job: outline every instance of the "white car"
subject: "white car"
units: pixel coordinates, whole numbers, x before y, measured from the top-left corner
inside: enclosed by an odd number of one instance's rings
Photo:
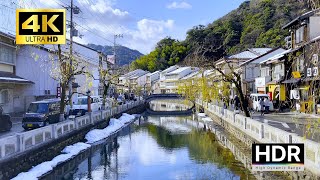
[[[269,105],[269,110],[272,111],[274,111],[274,109],[272,101],[270,101],[269,96],[266,94],[251,94],[250,97],[252,99],[253,103],[253,109],[256,111],[261,111],[261,107],[259,102],[261,98],[267,99],[266,98],[269,100],[268,107]]]
[[[78,101],[74,103],[70,111],[70,115],[81,116],[86,114],[87,111],[88,113],[88,100],[87,96],[80,96],[79,98],[78,96]],[[91,111],[93,112],[101,110],[102,106],[102,102],[100,97],[98,96],[91,96]]]

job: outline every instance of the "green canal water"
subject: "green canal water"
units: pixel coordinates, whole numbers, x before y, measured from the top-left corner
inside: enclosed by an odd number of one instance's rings
[[[197,120],[195,115],[191,116],[179,117],[144,116],[137,120],[131,125],[119,132],[117,136],[111,138],[100,144],[96,145],[91,149],[81,154],[72,160],[61,165],[56,168],[49,174],[42,179],[92,179],[96,180],[105,179],[120,179],[129,180],[144,179],[157,180],[170,179],[174,180],[179,179],[183,180],[190,179],[220,179],[224,180],[251,179],[256,179],[235,157],[231,151],[223,146],[222,144],[212,132],[205,131],[205,127]],[[176,109],[176,104],[172,105]],[[161,109],[165,107],[160,105]],[[166,102],[167,107],[169,102]]]

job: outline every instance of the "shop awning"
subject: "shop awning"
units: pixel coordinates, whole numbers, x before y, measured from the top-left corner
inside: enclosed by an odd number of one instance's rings
[[[0,72],[0,83],[4,83],[17,84],[34,84],[34,82],[30,81],[15,75],[11,73],[4,72]]]
[[[288,84],[292,84],[297,83],[302,79],[298,78],[293,78],[286,80],[281,83]]]

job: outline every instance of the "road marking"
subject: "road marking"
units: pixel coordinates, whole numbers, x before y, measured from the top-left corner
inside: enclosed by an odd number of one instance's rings
[[[285,127],[288,128],[290,128],[287,123],[282,122],[281,124]]]
[[[22,124],[22,122],[19,122],[15,123],[11,123],[14,125],[18,124]]]
[[[283,122],[276,121],[263,119],[267,122],[270,121],[268,122],[278,123],[282,123],[280,124],[286,128],[290,128],[287,123]]]

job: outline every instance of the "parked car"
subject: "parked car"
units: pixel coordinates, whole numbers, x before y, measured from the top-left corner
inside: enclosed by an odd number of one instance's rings
[[[81,96],[79,97],[77,102],[73,104],[72,109],[71,107],[70,111],[69,115],[81,116],[85,115],[88,111],[88,97],[86,96]],[[101,98],[98,96],[91,96],[91,111],[93,112],[101,110],[102,104]]]
[[[0,131],[10,131],[12,127],[12,124],[10,115],[4,114],[3,115],[3,110],[1,106],[0,107]]]
[[[269,109],[270,111],[274,111],[274,107],[272,101],[270,101],[269,96],[266,94],[251,94],[250,97],[252,99],[253,103],[253,109],[256,111],[261,111],[261,107],[259,102],[261,98],[267,99],[266,98],[269,100]]]
[[[25,130],[37,128],[46,126],[46,125],[55,123],[59,122],[60,114],[60,99],[48,99],[46,100],[32,102],[29,106],[27,111],[24,115],[22,121],[22,126]]]

